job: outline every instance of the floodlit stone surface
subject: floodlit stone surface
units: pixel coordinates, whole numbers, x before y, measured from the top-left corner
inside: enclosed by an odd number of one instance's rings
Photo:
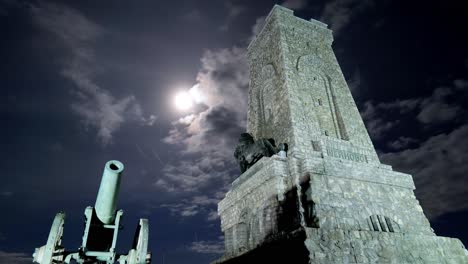
[[[248,131],[256,138],[272,138],[277,142],[285,142],[290,146],[286,158],[277,156],[264,157],[237,178],[223,200],[217,205],[225,240],[225,255],[216,263],[247,263],[280,258],[276,251],[288,248],[283,254],[298,254],[294,263],[468,263],[468,254],[463,245],[458,239],[439,237],[435,235],[414,194],[415,187],[411,175],[393,171],[391,166],[381,164],[338,64],[331,46],[333,40],[332,33],[325,24],[314,20],[308,21],[295,17],[292,11],[276,5],[267,18],[264,28],[248,48],[251,81],[249,90]]]

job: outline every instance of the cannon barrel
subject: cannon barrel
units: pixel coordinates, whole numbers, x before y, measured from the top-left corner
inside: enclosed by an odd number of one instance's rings
[[[95,211],[97,216],[102,223],[107,224],[111,224],[114,222],[117,203],[118,194],[120,185],[121,174],[124,169],[124,165],[119,161],[115,160],[111,160],[106,163],[102,177],[95,205]]]
[[[88,205],[84,211],[85,219],[85,227],[81,245],[77,251],[69,251],[62,245],[62,241],[65,219],[65,212],[58,213],[54,219],[48,238],[46,245],[35,249],[33,256],[33,262],[41,264],[65,263],[117,263],[136,264],[151,263],[151,252],[148,251],[148,244],[149,228],[147,219],[141,219],[137,228],[132,248],[128,252],[128,254],[120,254],[116,252],[116,245],[119,232],[122,227],[121,222],[123,210],[116,211],[117,199],[121,181],[121,175],[124,169],[124,165],[120,162],[116,160],[110,160],[105,165],[94,208]]]

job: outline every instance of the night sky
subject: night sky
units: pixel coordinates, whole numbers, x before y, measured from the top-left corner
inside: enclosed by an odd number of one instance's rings
[[[245,53],[247,45],[261,26],[264,18],[276,3],[295,10],[296,15],[305,19],[314,18],[327,23],[334,32],[334,50],[382,162],[414,176],[416,194],[437,235],[458,237],[468,246],[468,46],[468,4],[464,0],[426,1],[351,0],[311,1],[298,0],[278,1],[267,0],[77,1],[26,1],[0,0],[0,119],[0,263],[30,263],[34,248],[45,244],[55,214],[63,210],[67,214],[63,243],[69,251],[77,249],[81,242],[85,207],[94,204],[104,164],[112,158],[125,163],[118,208],[124,209],[123,229],[119,237],[119,252],[128,252],[139,217],[150,219],[150,248],[153,254],[153,263],[207,263],[223,254],[223,240],[216,208],[231,183],[240,173],[232,154],[239,134],[245,130],[249,78]],[[190,92],[193,105],[185,110],[178,109],[174,102],[176,94]]]

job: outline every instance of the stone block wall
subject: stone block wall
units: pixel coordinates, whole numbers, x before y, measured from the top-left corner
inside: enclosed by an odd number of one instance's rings
[[[308,193],[308,197],[315,205],[315,213],[321,228],[333,229],[337,228],[351,230],[374,230],[371,217],[376,216],[384,217],[393,224],[393,232],[400,232],[432,235],[433,233],[420,205],[414,194],[413,189],[409,186],[403,186],[402,181],[398,182],[398,177],[404,177],[405,175],[381,170],[376,174],[363,174],[362,169],[357,176],[355,171],[343,171],[343,174],[310,173],[310,189]],[[390,184],[376,181],[374,176],[386,177],[387,182],[396,182],[396,184]],[[366,178],[371,179],[371,181],[366,180]],[[371,169],[368,173],[372,173]]]
[[[269,158],[263,158],[247,171],[240,176],[237,180],[233,182],[233,188],[227,193],[225,198],[218,204],[218,210],[221,220],[221,227],[225,237],[225,242],[226,254],[231,255],[239,254],[253,248],[264,241],[267,237],[276,233],[278,229],[278,214],[279,202],[278,195],[284,192],[285,185],[284,181],[287,176],[287,171],[285,159],[276,156]]]
[[[285,158],[274,156],[270,158],[263,158],[233,182],[232,188],[219,204],[218,209],[225,238],[226,254],[234,256],[254,248],[273,235],[300,227],[315,227],[326,230],[343,229],[341,230],[370,231],[426,235],[434,234],[413,192],[414,184],[410,175],[392,171],[388,166],[363,165],[355,162],[331,157],[300,158],[292,156]]]
[[[261,34],[266,37],[258,38],[250,44],[248,53],[250,70],[250,80],[248,117],[247,131],[252,134],[255,138],[274,138],[278,143],[282,142],[293,143],[292,137],[290,112],[288,91],[285,88],[285,79],[284,77],[282,51],[279,29],[277,25],[277,16],[273,14],[269,16]]]
[[[333,40],[330,30],[322,23],[314,20],[308,21],[295,17],[291,10],[280,7],[275,7],[267,18],[263,29],[249,47],[250,74],[251,78],[249,95],[248,125],[247,130],[256,138],[274,138],[276,142],[284,142],[290,145],[291,150],[309,152],[313,141],[322,144],[321,152],[328,150],[326,146],[334,141],[338,145],[345,145],[352,152],[366,152],[367,162],[379,163],[376,153],[333,52],[331,45]]]
[[[393,171],[391,166],[381,164],[331,47],[333,39],[330,31],[325,24],[314,20],[308,21],[295,17],[292,11],[276,5],[267,18],[263,29],[249,47],[248,54],[251,80],[249,94],[248,125],[247,130],[256,138],[273,138],[278,143],[287,143],[290,147],[286,158],[275,156],[268,158],[264,157],[235,180],[226,196],[218,205],[226,251],[222,262],[237,263],[252,252],[268,252],[261,246],[288,243],[287,235],[300,233],[304,235],[304,244],[309,253],[309,263],[468,263],[468,254],[459,240],[439,237],[435,235],[414,194],[415,187],[411,175]],[[303,235],[298,235],[293,240],[295,244]]]
[[[309,252],[309,263],[318,264],[335,264],[350,263],[368,264],[372,263],[387,264],[458,264],[467,263],[468,259],[468,253],[461,242],[457,239],[443,237],[398,233],[393,233],[369,231],[332,230],[311,228],[306,228],[306,237],[305,244]]]

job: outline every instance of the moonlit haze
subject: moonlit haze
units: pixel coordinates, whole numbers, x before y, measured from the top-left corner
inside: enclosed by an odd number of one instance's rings
[[[199,84],[195,84],[189,91],[189,93],[194,102],[198,104],[199,103],[201,103],[205,99],[201,91],[200,92]]]
[[[193,99],[190,93],[185,91],[183,91],[176,94],[174,100],[176,108],[179,110],[185,111],[190,109],[193,105]]]
[[[200,92],[199,84],[195,84],[194,86],[187,91],[181,91],[176,94],[174,98],[175,107],[179,110],[183,111],[187,111],[193,108],[194,104],[199,104],[203,102],[204,101],[204,97],[201,91]]]

